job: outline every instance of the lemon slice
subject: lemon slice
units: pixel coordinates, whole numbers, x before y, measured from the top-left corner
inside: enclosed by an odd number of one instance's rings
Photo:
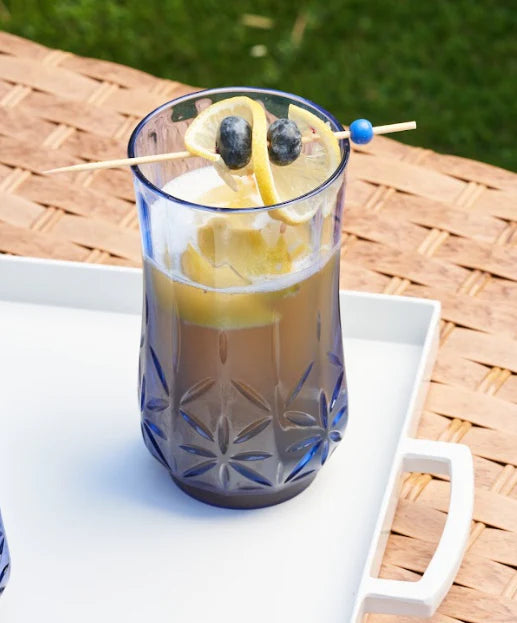
[[[228,293],[210,290],[174,280],[154,266],[149,266],[146,278],[150,279],[157,303],[169,318],[178,316],[185,322],[201,326],[223,329],[253,327],[271,324],[277,316],[275,301],[279,296],[288,296],[294,289],[276,292]],[[230,287],[242,284],[236,275],[218,273],[214,276],[213,267],[207,267],[192,246],[186,253],[185,265],[189,264],[189,269],[197,281],[208,281],[206,285],[218,287],[225,282],[225,286]]]
[[[289,105],[288,117],[297,124],[302,136],[308,137],[315,131],[320,139],[306,143],[300,156],[288,166],[276,166],[269,161],[266,138],[267,132],[266,119],[254,120],[252,144],[252,160],[258,188],[265,205],[271,205],[299,197],[318,187],[335,171],[341,161],[341,153],[338,142],[330,128],[319,118],[312,113],[294,105]],[[314,197],[285,208],[280,208],[269,213],[271,217],[291,225],[295,225],[306,222],[311,219],[320,207],[320,202],[326,197]]]
[[[186,149],[193,154],[204,158],[213,163],[218,174],[233,191],[238,193],[241,187],[237,183],[234,175],[244,176],[254,173],[257,188],[264,205],[272,205],[300,197],[322,184],[337,168],[341,159],[341,154],[338,142],[330,128],[325,122],[310,112],[294,105],[289,105],[288,118],[296,122],[303,137],[309,137],[313,133],[318,133],[318,140],[307,142],[300,156],[288,166],[278,166],[271,163],[269,159],[267,140],[268,123],[264,108],[256,101],[246,96],[236,96],[213,104],[202,111],[192,122],[186,132],[184,137]],[[220,155],[215,152],[216,135],[221,121],[228,115],[242,116],[252,127],[252,152],[250,164],[237,171],[229,172]],[[323,194],[308,200],[298,201],[295,205],[274,210],[269,213],[272,218],[290,225],[296,225],[309,221],[323,204],[331,207],[332,200]]]
[[[254,176],[250,175],[245,177],[236,178],[237,184],[236,190],[234,190],[226,184],[213,187],[199,196],[196,200],[199,204],[215,207],[220,207],[232,209],[246,208],[261,205],[261,198],[257,188]]]
[[[250,283],[240,275],[236,273],[234,269],[227,265],[215,266],[209,262],[207,258],[202,255],[189,243],[186,250],[183,252],[181,260],[182,270],[185,275],[196,283],[211,287],[224,288],[240,286]]]
[[[230,267],[237,274],[249,280],[260,277],[288,273],[291,269],[292,264],[286,238],[278,233],[275,237],[270,231],[266,239],[265,235],[267,228],[261,230],[249,228],[245,225],[240,226],[235,222],[229,223],[227,219],[221,218],[214,218],[198,230],[198,244],[203,257],[217,270]]]
[[[186,149],[191,153],[206,159],[214,164],[218,173],[222,176],[225,182],[232,186],[230,174],[220,155],[215,150],[217,133],[221,122],[225,117],[233,115],[242,117],[253,127],[257,118],[263,117],[265,122],[265,114],[259,103],[246,96],[237,96],[214,103],[202,111],[192,122],[185,132],[184,140]],[[249,165],[241,169],[231,171],[235,175],[246,175],[252,172]]]

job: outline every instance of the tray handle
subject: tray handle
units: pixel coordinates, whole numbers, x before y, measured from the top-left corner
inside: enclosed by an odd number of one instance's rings
[[[432,616],[450,588],[460,565],[469,535],[473,511],[474,493],[474,480],[472,456],[468,446],[452,443],[413,439],[408,438],[403,449],[403,466],[406,471],[441,473],[449,474],[451,483],[450,502],[449,510],[444,530],[434,555],[421,579],[413,582],[369,577],[367,584],[364,603],[364,611],[400,615],[426,617]]]

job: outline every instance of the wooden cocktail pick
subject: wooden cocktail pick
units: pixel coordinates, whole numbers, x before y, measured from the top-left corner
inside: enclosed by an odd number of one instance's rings
[[[187,151],[180,151],[161,154],[96,162],[84,163],[58,168],[48,170],[43,172],[49,174],[74,171],[75,172],[146,164],[191,157],[194,155]],[[333,133],[337,139],[343,139],[350,138],[354,142],[361,144],[369,142],[374,135],[386,134],[416,129],[416,122],[412,121],[373,127],[365,120],[361,119],[353,122],[348,130]],[[316,133],[302,139],[304,143],[313,141],[319,138]]]

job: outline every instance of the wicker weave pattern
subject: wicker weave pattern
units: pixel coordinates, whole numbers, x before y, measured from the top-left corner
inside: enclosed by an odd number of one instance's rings
[[[488,165],[408,146],[379,136],[372,144],[356,150],[351,160],[342,257],[342,286],[353,289],[436,298],[443,302],[441,346],[419,432],[422,437],[467,443],[475,453],[476,489],[475,515],[468,553],[452,588],[433,623],[507,623],[517,621],[517,182],[517,175]],[[129,68],[52,49],[0,32],[0,252],[98,263],[138,265],[141,259],[131,180],[127,170],[103,171],[42,177],[41,170],[90,159],[121,157],[136,120],[166,100],[195,89],[156,78]],[[424,571],[442,530],[448,503],[447,480],[429,475],[407,474],[382,570],[384,577],[414,579]],[[370,614],[369,623],[408,623],[414,619]]]

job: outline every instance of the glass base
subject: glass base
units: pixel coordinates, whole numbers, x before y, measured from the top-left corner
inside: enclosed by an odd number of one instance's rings
[[[248,509],[261,508],[275,505],[293,498],[307,488],[312,482],[317,474],[315,473],[299,482],[295,483],[280,490],[258,494],[255,491],[246,493],[234,494],[225,494],[210,490],[190,485],[172,476],[173,481],[186,493],[192,497],[205,503],[215,506],[227,508],[242,509]]]

